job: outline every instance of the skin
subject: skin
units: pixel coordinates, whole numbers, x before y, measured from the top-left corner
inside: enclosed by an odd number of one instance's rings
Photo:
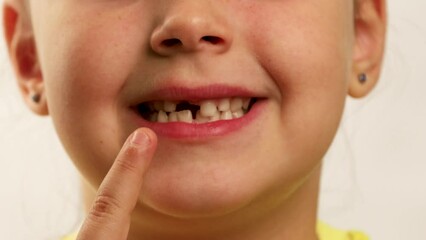
[[[121,1],[43,0],[37,1],[5,0],[3,9],[6,41],[23,98],[31,110],[40,115],[50,115],[60,138],[71,159],[85,178],[84,192],[87,204],[92,206],[78,239],[283,239],[306,240],[316,239],[315,230],[319,182],[322,158],[330,146],[340,122],[346,96],[363,97],[371,91],[379,77],[383,54],[386,25],[385,0],[360,0],[356,6],[351,1],[331,0],[288,1],[196,0],[127,0]],[[220,83],[241,86],[268,97],[264,111],[253,125],[221,137],[191,144],[159,136],[147,128],[138,130],[150,140],[139,145],[126,142],[127,137],[138,128],[129,119],[129,106],[134,99],[158,87],[172,83],[184,86],[201,86]],[[179,38],[183,44],[179,47],[166,47],[160,43],[167,38]],[[199,40],[206,36],[215,36],[221,40],[219,44]],[[362,85],[358,80],[359,73],[367,73],[368,81]],[[30,97],[35,93],[41,93],[41,101],[35,104]]]

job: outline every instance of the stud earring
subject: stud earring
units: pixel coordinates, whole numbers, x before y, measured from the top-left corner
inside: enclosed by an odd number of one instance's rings
[[[361,84],[365,84],[367,82],[368,78],[366,74],[364,73],[362,73],[358,75],[358,79]]]
[[[33,94],[31,97],[32,101],[35,103],[39,103],[41,99],[41,95],[39,94]]]

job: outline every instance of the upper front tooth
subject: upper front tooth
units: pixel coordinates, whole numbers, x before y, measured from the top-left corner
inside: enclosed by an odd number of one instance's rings
[[[205,117],[211,117],[215,116],[218,112],[216,104],[215,105],[214,101],[208,100],[206,101],[202,101],[200,105],[200,110],[201,114]]]
[[[185,111],[181,111],[177,113],[178,119],[181,122],[191,123],[193,122],[192,113],[190,110],[183,110]]]
[[[218,110],[224,112],[230,110],[230,99],[228,98],[224,98],[226,99],[221,99],[219,102],[218,106]]]
[[[233,98],[230,103],[230,107],[232,112],[235,112],[242,109],[243,105],[243,99],[241,98]]]
[[[178,105],[174,102],[166,101],[164,103],[164,111],[167,112],[172,112],[176,111],[176,106]]]
[[[161,101],[155,101],[153,105],[154,105],[154,109],[157,111],[163,110],[164,109],[163,104],[163,102]]]

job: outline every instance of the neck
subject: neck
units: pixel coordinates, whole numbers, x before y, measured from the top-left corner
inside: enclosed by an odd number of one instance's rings
[[[149,240],[178,240],[183,239],[188,240],[199,239],[254,240],[262,239],[275,240],[282,240],[286,239],[297,240],[316,240],[317,207],[321,167],[319,165],[306,180],[289,197],[281,198],[275,197],[252,202],[252,204],[229,215],[212,218],[194,219],[182,219],[164,215],[153,210],[139,203],[133,213],[131,226],[128,239]],[[96,194],[90,186],[83,184],[83,194],[86,208],[86,212],[90,207]]]

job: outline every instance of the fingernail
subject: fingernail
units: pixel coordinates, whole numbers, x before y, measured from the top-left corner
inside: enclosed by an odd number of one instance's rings
[[[142,145],[147,146],[149,144],[150,140],[149,136],[144,132],[142,131],[136,131],[133,135],[131,139],[131,144],[134,145],[140,146]]]

